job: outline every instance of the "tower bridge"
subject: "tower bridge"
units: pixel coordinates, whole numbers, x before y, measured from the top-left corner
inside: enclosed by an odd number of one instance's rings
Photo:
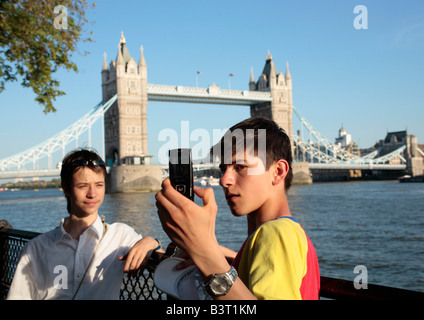
[[[234,90],[224,90],[214,85],[207,88],[198,88],[178,86],[163,85],[147,84],[147,90],[148,100],[151,101],[174,102],[193,103],[234,105],[251,106],[266,102],[272,102],[272,98],[269,92],[248,91]]]
[[[147,83],[147,67],[142,46],[138,63],[131,57],[122,34],[116,59],[108,64],[105,55],[101,73],[102,81],[102,102],[95,106],[83,117],[59,133],[36,146],[15,155],[0,160],[0,179],[32,177],[45,177],[59,174],[59,169],[54,166],[53,156],[58,153],[61,160],[64,156],[66,147],[75,143],[82,134],[88,132],[90,146],[92,124],[101,119],[103,124],[104,157],[108,166],[111,192],[134,190],[154,190],[160,187],[164,167],[160,165],[153,165],[148,150],[147,127],[147,101],[178,102],[186,103],[239,105],[250,107],[251,117],[264,116],[273,120],[291,136],[295,161],[293,165],[295,178],[310,180],[310,170],[395,170],[414,175],[423,174],[423,151],[417,146],[416,136],[410,136],[391,150],[373,150],[363,156],[350,152],[329,141],[304,118],[293,104],[293,92],[292,79],[287,62],[285,74],[278,72],[269,51],[263,69],[256,82],[251,69],[249,83],[249,90],[225,90],[213,85],[205,88],[152,84]],[[196,171],[215,166],[212,164],[194,166]],[[39,162],[47,157],[47,168],[39,169]],[[298,123],[297,134],[294,134],[293,113]],[[309,132],[309,139],[305,139],[299,132]]]

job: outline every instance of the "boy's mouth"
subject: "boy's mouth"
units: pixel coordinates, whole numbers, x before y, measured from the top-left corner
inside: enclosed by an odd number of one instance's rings
[[[226,200],[228,201],[232,201],[240,196],[240,195],[227,192],[225,196],[226,196]]]
[[[87,201],[83,203],[87,206],[93,207],[97,205],[98,201]]]

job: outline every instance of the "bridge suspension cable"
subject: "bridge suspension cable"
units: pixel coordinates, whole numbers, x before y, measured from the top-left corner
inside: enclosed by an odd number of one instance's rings
[[[64,154],[65,146],[72,141],[77,140],[79,136],[88,130],[89,132],[89,144],[91,144],[91,126],[100,118],[102,118],[104,113],[110,108],[117,98],[117,94],[104,104],[101,102],[96,105],[85,115],[62,131],[52,137],[37,145],[20,153],[14,155],[0,160],[0,172],[13,169],[22,170],[26,164],[33,164],[33,169],[35,169],[36,162],[43,158],[48,157],[49,159],[49,167],[51,167],[51,155],[56,151],[61,149]]]
[[[294,106],[293,111],[301,122],[301,125],[306,127],[312,137],[313,136],[316,140],[316,144],[312,141],[305,142],[302,138],[297,135],[293,135],[293,142],[303,153],[309,155],[310,162],[315,162],[322,163],[324,168],[333,163],[334,167],[342,165],[346,168],[365,168],[364,165],[365,165],[371,168],[377,165],[381,170],[383,163],[389,168],[398,170],[406,166],[407,161],[402,155],[407,146],[404,145],[389,153],[377,158],[375,158],[381,150],[375,150],[372,152],[361,157],[352,153],[351,153],[337,145],[333,144],[311,125],[300,113]],[[403,164],[388,164],[394,159]],[[315,167],[320,167],[317,163]]]
[[[360,157],[347,151],[339,146],[333,144],[326,138],[307,121],[293,105],[293,111],[301,122],[301,124],[305,126],[308,130],[312,136],[314,136],[317,141],[317,145],[325,147],[330,152],[338,157],[342,160],[356,160],[360,159]]]

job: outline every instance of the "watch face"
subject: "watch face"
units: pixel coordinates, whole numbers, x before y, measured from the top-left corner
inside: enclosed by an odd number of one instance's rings
[[[219,277],[216,277],[211,281],[210,286],[211,291],[216,295],[223,295],[227,293],[231,287],[232,283],[227,277],[223,276]]]

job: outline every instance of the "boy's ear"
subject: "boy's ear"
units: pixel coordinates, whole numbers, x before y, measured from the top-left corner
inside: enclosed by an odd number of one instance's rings
[[[273,185],[277,185],[283,182],[284,183],[285,178],[289,170],[289,165],[287,161],[283,159],[279,159],[274,165],[273,178],[273,182],[272,180]]]

